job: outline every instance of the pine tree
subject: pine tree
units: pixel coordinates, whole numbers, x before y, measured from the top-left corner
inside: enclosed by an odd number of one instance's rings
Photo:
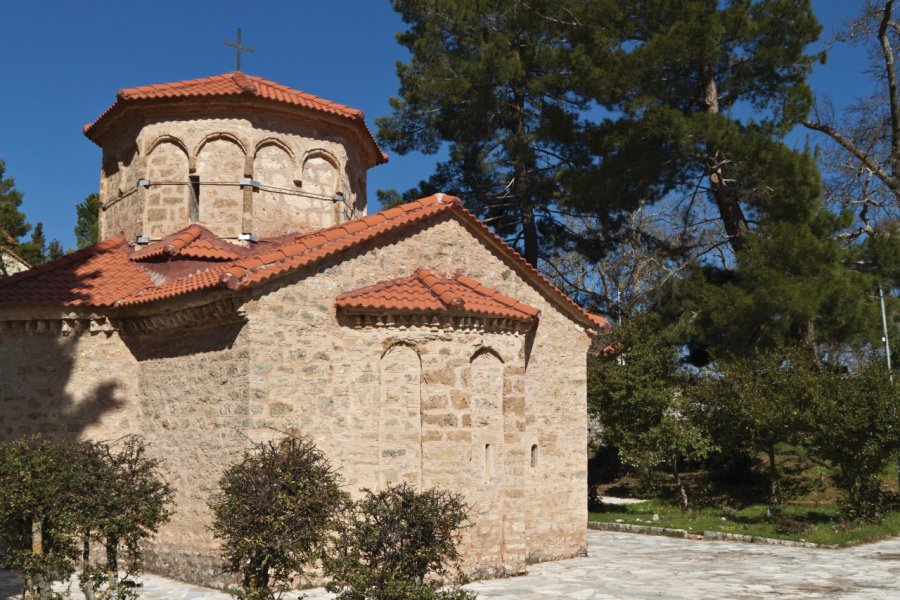
[[[81,249],[94,244],[98,243],[99,229],[98,231],[99,222],[100,202],[98,193],[92,193],[76,206],[77,220],[76,225],[74,230],[76,238],[77,248]]]
[[[34,226],[30,241],[19,245],[19,253],[21,257],[33,266],[44,264],[47,260],[46,248],[47,244],[43,229],[43,224],[40,222]]]
[[[728,0],[722,3],[705,0],[618,1],[582,2],[581,26],[574,29],[578,45],[589,49],[591,75],[582,78],[588,87],[584,92],[614,114],[596,125],[591,137],[592,149],[600,159],[597,170],[574,184],[588,187],[601,202],[576,207],[596,211],[607,222],[621,211],[632,211],[649,204],[667,202],[671,227],[681,227],[689,238],[698,238],[708,223],[717,221],[726,242],[737,243],[769,210],[776,208],[789,188],[772,187],[769,175],[785,155],[777,140],[806,114],[812,97],[805,80],[815,57],[806,53],[806,47],[818,37],[820,27],[807,0]],[[612,47],[594,31],[602,27],[617,31],[617,44]],[[577,193],[571,196],[575,203],[591,196]]]
[[[416,150],[433,154],[446,145],[450,158],[438,165],[434,175],[405,197],[438,190],[462,196],[468,206],[533,263],[537,265],[560,225],[552,207],[561,193],[558,176],[563,168],[587,165],[588,157],[576,134],[580,114],[588,102],[575,94],[573,61],[578,61],[559,21],[569,19],[568,0],[502,0],[481,3],[471,0],[392,0],[408,28],[396,37],[411,53],[410,63],[397,65],[401,97],[391,99],[393,115],[377,120],[379,138],[384,145],[401,154]],[[382,200],[397,202],[400,194],[382,192]]]
[[[6,248],[18,254],[18,239],[27,234],[31,227],[27,222],[24,214],[19,209],[23,199],[23,193],[15,189],[15,183],[12,177],[4,177],[5,171],[5,162],[0,158],[0,248]],[[7,275],[7,265],[5,260],[0,259],[0,276]]]
[[[786,151],[781,158],[771,163],[780,167],[769,176],[780,187],[793,180],[792,190],[768,211],[768,215],[735,251],[733,263],[696,263],[687,276],[671,284],[659,306],[672,319],[680,322],[684,339],[692,348],[692,360],[700,365],[711,357],[728,360],[783,346],[804,345],[819,357],[837,357],[843,344],[877,338],[877,304],[870,297],[874,284],[871,276],[854,269],[860,252],[843,247],[836,235],[847,224],[847,215],[836,215],[822,206],[820,181],[812,157]]]
[[[0,158],[0,228],[17,241],[28,233],[32,227],[26,222],[26,216],[19,209],[23,200],[23,193],[15,189],[15,183],[12,177],[4,177],[5,171],[5,162]],[[0,240],[1,244],[6,240]]]

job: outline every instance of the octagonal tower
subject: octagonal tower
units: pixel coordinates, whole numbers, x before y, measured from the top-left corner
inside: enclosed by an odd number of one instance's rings
[[[86,136],[102,148],[100,240],[121,233],[129,240],[154,241],[197,221],[222,238],[237,240],[309,231],[366,215],[366,170],[387,160],[366,126],[362,112],[243,72],[233,72],[213,77],[120,90],[115,103],[94,122],[84,127]]]

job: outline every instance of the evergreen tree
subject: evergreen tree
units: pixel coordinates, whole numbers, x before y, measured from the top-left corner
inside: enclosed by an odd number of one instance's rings
[[[31,240],[18,246],[19,255],[33,266],[37,266],[57,259],[66,254],[59,240],[53,239],[48,243],[43,230],[43,225],[40,221],[33,228]]]
[[[47,245],[46,254],[48,262],[56,260],[60,258],[66,254],[66,252],[61,244],[58,240],[54,239]]]
[[[602,202],[576,205],[585,210],[598,210],[604,219],[654,203],[667,202],[671,227],[681,228],[689,243],[702,239],[701,232],[717,221],[726,242],[737,242],[772,210],[777,210],[790,187],[772,185],[771,171],[783,170],[778,161],[789,158],[777,140],[809,109],[811,94],[805,81],[814,58],[804,52],[821,31],[808,0],[728,0],[720,3],[707,0],[653,0],[620,2],[611,0],[584,2],[575,34],[579,45],[589,49],[591,75],[581,79],[588,87],[584,92],[614,114],[595,126],[591,136],[592,148],[599,158],[599,166],[589,177],[575,178],[574,187],[587,186],[594,194],[572,194],[574,202],[599,197]],[[617,44],[610,49],[606,39],[594,32],[603,27],[617,31]],[[741,119],[741,114],[752,109],[752,117]],[[722,237],[714,236],[711,241],[721,244]]]
[[[31,227],[26,221],[26,217],[19,209],[23,199],[23,193],[15,189],[15,183],[12,177],[4,177],[5,171],[5,162],[0,158],[0,247],[7,248],[18,254],[18,239],[27,234]],[[0,276],[8,274],[6,270],[6,264],[4,260],[0,260]]]
[[[499,0],[491,3],[468,0],[392,0],[408,27],[396,37],[411,54],[410,63],[397,65],[401,97],[391,99],[393,115],[377,120],[379,138],[384,145],[401,154],[416,150],[434,154],[446,144],[450,158],[437,166],[435,175],[402,198],[438,190],[462,196],[473,211],[536,266],[560,225],[553,208],[561,193],[558,177],[563,168],[587,165],[587,155],[577,135],[580,114],[588,102],[576,94],[574,63],[579,62],[560,22],[570,19],[569,0]],[[382,201],[397,202],[402,197],[395,192],[381,193]]]
[[[19,255],[25,260],[33,266],[41,265],[47,262],[46,248],[47,244],[45,236],[43,232],[43,224],[39,222],[34,226],[30,241],[19,245]]]
[[[81,249],[94,244],[98,243],[99,229],[98,231],[99,222],[100,202],[98,193],[92,193],[76,206],[77,220],[76,225],[74,230],[76,238],[77,248]]]
[[[32,227],[26,222],[26,216],[19,209],[23,199],[23,193],[15,189],[15,183],[12,177],[4,177],[5,171],[5,162],[0,158],[0,228],[17,241],[28,233]],[[0,239],[0,243],[5,243],[6,239]]]
[[[709,352],[721,359],[744,356],[785,345],[804,344],[818,357],[837,357],[843,343],[877,339],[877,304],[870,298],[875,287],[872,277],[856,270],[861,252],[843,247],[836,235],[849,223],[847,214],[836,215],[823,207],[819,174],[810,155],[796,153],[778,144],[771,155],[761,155],[759,163],[769,170],[767,178],[773,188],[782,191],[777,200],[766,206],[766,212],[754,231],[746,236],[730,260],[696,262],[685,277],[671,281],[657,306],[671,319],[680,323],[684,341],[691,345],[693,362],[703,364],[709,360]]]

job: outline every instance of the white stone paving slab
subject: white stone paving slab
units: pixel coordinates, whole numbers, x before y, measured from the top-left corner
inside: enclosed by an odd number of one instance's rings
[[[530,566],[528,574],[514,578],[477,582],[466,586],[485,600],[549,600],[654,599],[695,600],[709,598],[735,600],[762,598],[797,599],[900,600],[900,538],[852,548],[834,550],[755,545],[730,542],[711,542],[600,531],[588,531],[588,557]],[[141,597],[150,600],[229,600],[230,596],[221,592],[184,584],[147,574]],[[0,571],[0,600],[10,600],[18,595],[19,588],[10,573]],[[310,600],[325,600],[333,597],[322,590],[310,590],[305,593]],[[285,599],[296,600],[299,594],[291,593]],[[80,594],[72,594],[76,600],[83,600]]]

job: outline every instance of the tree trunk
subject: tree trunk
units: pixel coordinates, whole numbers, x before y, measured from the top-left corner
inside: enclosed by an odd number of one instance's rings
[[[109,597],[114,600],[118,598],[118,540],[114,537],[108,537],[106,543],[106,551],[107,573],[109,593]]]
[[[47,580],[43,573],[38,573],[33,574],[26,582],[26,590],[30,589],[32,597],[42,600],[50,600],[52,596],[51,582]],[[31,530],[32,534],[32,553],[36,558],[39,564],[44,554],[43,525],[43,519],[40,517],[33,517]]]
[[[529,187],[529,170],[533,168],[531,150],[527,140],[528,135],[526,118],[527,108],[526,81],[520,79],[513,82],[513,92],[515,105],[517,110],[516,125],[516,155],[511,157],[514,161],[515,179],[514,190],[519,207],[520,215],[520,222],[522,229],[524,258],[536,269],[539,255],[537,225],[534,212],[533,201]],[[521,48],[517,46],[516,50],[521,59]]]
[[[720,217],[726,232],[733,246],[739,242],[748,229],[746,218],[738,201],[728,193],[723,170],[723,157],[718,149],[707,146],[706,167],[714,201],[719,211]],[[713,70],[711,65],[705,65],[702,70],[702,74],[704,82],[704,102],[706,114],[719,114],[719,107],[717,87]]]
[[[86,600],[94,600],[93,588],[90,582],[87,580],[86,575],[90,567],[90,539],[86,534],[83,539],[81,562],[81,575],[79,578],[79,586]]]
[[[523,199],[520,204],[521,218],[521,224],[523,229],[524,257],[531,265],[537,268],[538,256],[538,240],[537,227],[535,219],[533,207],[529,201]]]
[[[770,506],[777,511],[780,505],[778,481],[778,474],[776,461],[774,444],[770,444],[767,450],[769,461],[770,495]]]
[[[678,487],[681,501],[682,511],[687,512],[689,505],[688,497],[684,483],[679,471],[676,457],[672,462],[673,475],[674,475],[677,487]]]

